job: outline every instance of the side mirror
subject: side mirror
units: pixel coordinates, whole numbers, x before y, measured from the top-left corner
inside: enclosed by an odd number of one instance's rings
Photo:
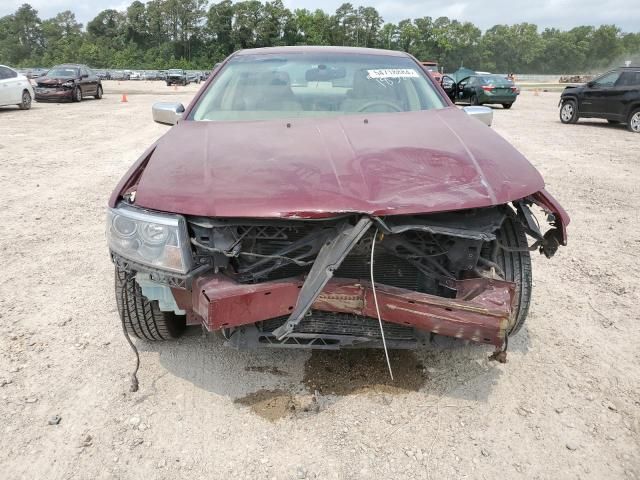
[[[597,86],[597,84],[593,81],[591,81],[586,84],[588,86],[586,87],[593,88]]]
[[[185,110],[184,106],[180,103],[175,103],[159,102],[152,105],[152,112],[153,120],[158,123],[172,125],[176,124],[178,120],[182,118],[182,115]]]
[[[493,111],[491,108],[483,106],[467,106],[462,108],[466,113],[472,117],[477,119],[483,123],[488,126],[492,126],[493,115]]]

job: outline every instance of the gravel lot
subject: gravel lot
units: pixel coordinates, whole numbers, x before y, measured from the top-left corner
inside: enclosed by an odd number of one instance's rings
[[[495,109],[495,129],[517,147],[543,172],[549,189],[570,213],[569,244],[550,261],[534,255],[534,298],[526,328],[510,342],[508,364],[488,363],[489,347],[470,345],[427,351],[393,353],[392,360],[400,381],[389,384],[381,351],[322,354],[294,351],[235,352],[196,329],[176,344],[141,345],[140,392],[129,393],[129,376],[134,359],[121,333],[113,291],[113,270],[105,246],[104,223],[106,200],[119,178],[142,151],[168,128],[152,122],[150,108],[155,100],[188,102],[198,86],[168,88],[157,82],[105,82],[105,98],[74,104],[34,104],[32,111],[0,108],[0,263],[0,477],[8,479],[342,478],[511,479],[640,479],[640,292],[635,263],[640,256],[640,136],[597,120],[562,126],[557,117],[558,93],[523,92],[512,110]],[[120,103],[122,92],[128,93],[128,103]]]

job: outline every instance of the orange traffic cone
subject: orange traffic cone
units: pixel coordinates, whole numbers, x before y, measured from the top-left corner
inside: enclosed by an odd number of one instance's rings
[[[128,102],[126,93],[124,93],[122,94],[121,103],[126,103]]]

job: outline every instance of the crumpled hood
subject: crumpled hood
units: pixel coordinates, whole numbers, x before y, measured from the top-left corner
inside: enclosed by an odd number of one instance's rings
[[[382,215],[426,213],[503,204],[541,190],[545,185],[539,173],[521,154],[492,130],[454,106],[439,110],[385,114],[363,114],[315,119],[302,119],[247,122],[208,122],[182,121],[171,129],[157,142],[136,188],[135,205],[151,209],[193,215],[225,217],[272,217],[312,218],[354,212]]]
[[[46,76],[42,76],[44,77],[38,77],[36,80],[38,84],[47,85],[57,85],[65,83],[69,81],[73,81],[76,79],[73,77],[66,77],[54,78]]]

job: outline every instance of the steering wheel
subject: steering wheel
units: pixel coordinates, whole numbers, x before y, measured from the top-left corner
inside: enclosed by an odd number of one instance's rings
[[[390,107],[392,109],[397,112],[402,112],[403,110],[399,106],[394,103],[388,101],[380,100],[374,100],[376,101],[371,101],[367,103],[358,109],[358,112],[362,112],[366,111],[370,107],[378,105]]]

